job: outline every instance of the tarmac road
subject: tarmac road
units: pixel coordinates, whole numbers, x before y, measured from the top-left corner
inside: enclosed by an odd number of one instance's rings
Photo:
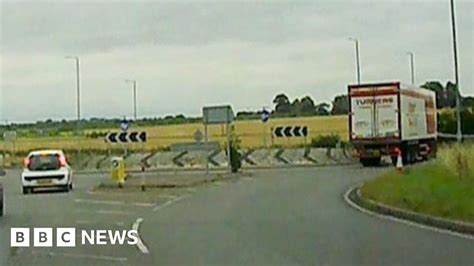
[[[57,193],[21,195],[17,172],[9,172],[3,183],[6,187],[7,215],[0,219],[0,265],[221,265],[474,265],[474,241],[373,217],[355,210],[344,201],[343,195],[348,188],[364,180],[376,177],[384,168],[364,169],[358,166],[333,167],[263,170],[255,171],[252,177],[244,177],[237,180],[199,187],[186,194],[171,196],[152,202],[135,202],[131,199],[120,199],[112,200],[101,195],[87,193],[89,188],[105,177],[89,175],[78,176],[76,190],[71,193]],[[137,218],[144,218],[140,228],[140,235],[144,243],[141,250],[136,246],[78,246],[74,248],[9,248],[9,227],[75,227],[79,229],[130,229]],[[150,253],[143,253],[143,247]]]

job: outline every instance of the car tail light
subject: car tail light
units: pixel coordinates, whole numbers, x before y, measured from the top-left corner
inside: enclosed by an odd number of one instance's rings
[[[65,156],[63,155],[59,156],[59,158],[60,166],[63,167],[67,165],[67,161]]]
[[[24,167],[27,168],[28,168],[31,162],[30,158],[29,157],[25,157],[24,160]]]

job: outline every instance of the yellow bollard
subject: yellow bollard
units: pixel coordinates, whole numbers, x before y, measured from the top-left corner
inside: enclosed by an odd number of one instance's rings
[[[117,182],[119,187],[122,188],[124,183],[125,183],[126,174],[125,169],[125,163],[123,157],[115,157],[113,158],[112,159],[112,165],[111,176],[112,180],[113,180]]]

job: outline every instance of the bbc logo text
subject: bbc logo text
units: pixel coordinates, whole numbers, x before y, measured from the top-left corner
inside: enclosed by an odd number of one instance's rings
[[[74,247],[78,245],[136,245],[139,238],[137,230],[82,230],[78,231],[80,238],[76,237],[76,229],[71,227],[65,228],[56,228],[56,229],[44,227],[31,229],[26,227],[10,228],[10,247],[54,247]],[[76,239],[81,241],[78,243],[76,243]]]

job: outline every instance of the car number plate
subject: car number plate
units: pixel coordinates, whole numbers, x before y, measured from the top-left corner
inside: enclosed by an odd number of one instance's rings
[[[45,185],[52,184],[52,180],[50,179],[41,179],[37,180],[37,183],[43,185]]]

